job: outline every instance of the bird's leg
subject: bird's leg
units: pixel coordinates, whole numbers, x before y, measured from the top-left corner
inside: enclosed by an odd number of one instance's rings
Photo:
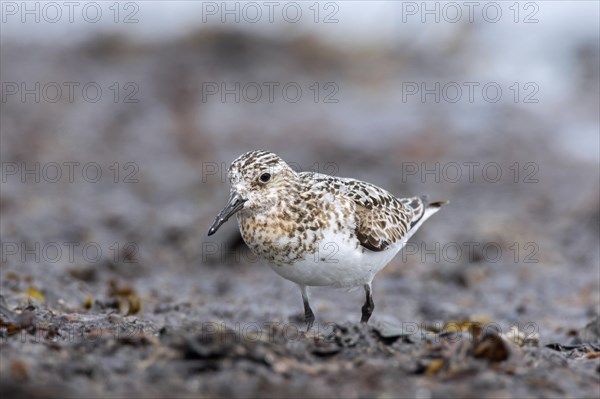
[[[307,287],[305,286],[300,286],[301,290],[304,307],[305,319],[305,321],[307,325],[307,332],[311,329],[314,322],[315,318],[314,314],[310,306],[308,296]]]
[[[370,283],[364,285],[364,287],[366,295],[366,300],[363,306],[362,307],[362,313],[361,322],[363,323],[367,323],[373,311],[375,306],[372,297],[372,288]]]

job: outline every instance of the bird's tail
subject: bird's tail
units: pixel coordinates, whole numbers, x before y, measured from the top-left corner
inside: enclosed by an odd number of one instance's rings
[[[419,228],[421,224],[434,214],[439,211],[442,206],[447,204],[450,202],[446,200],[435,201],[433,202],[429,201],[429,197],[426,195],[420,197],[423,211],[419,218],[418,216],[411,224],[411,229],[415,230]]]
[[[443,205],[449,204],[449,200],[442,200],[430,202],[427,195],[420,196],[423,203],[424,211],[422,217],[416,223],[422,223],[435,213],[438,212]]]
[[[428,196],[425,195],[420,197],[405,198],[400,200],[404,205],[412,207],[414,212],[414,217],[410,224],[407,234],[403,238],[404,241],[408,240],[428,218],[440,210],[442,206],[450,202],[445,200],[430,202]]]

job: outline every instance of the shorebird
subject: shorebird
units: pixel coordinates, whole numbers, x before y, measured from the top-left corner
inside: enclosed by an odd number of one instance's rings
[[[229,200],[208,231],[209,236],[215,233],[232,215],[236,215],[243,240],[255,254],[268,260],[271,268],[279,275],[297,284],[301,291],[307,330],[311,330],[315,317],[310,305],[307,286],[328,286],[340,288],[364,287],[366,298],[362,309],[361,322],[368,322],[374,309],[372,282],[375,275],[384,268],[403,247],[416,230],[447,201],[428,202],[426,196],[399,198],[372,184],[350,178],[340,178],[312,172],[296,172],[278,156],[272,152],[258,150],[245,153],[232,162],[227,174],[231,187]]]

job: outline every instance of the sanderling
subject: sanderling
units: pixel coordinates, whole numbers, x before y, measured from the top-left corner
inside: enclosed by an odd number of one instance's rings
[[[235,213],[243,239],[255,254],[268,260],[272,269],[281,276],[300,286],[308,331],[312,326],[315,318],[308,299],[307,286],[364,287],[367,299],[362,307],[361,322],[367,323],[374,309],[372,294],[372,280],[404,246],[417,229],[447,201],[428,202],[426,197],[399,198],[372,184],[349,178],[340,178],[312,172],[295,172],[276,154],[265,151],[252,151],[244,154],[232,162],[227,175],[231,185],[230,198],[209,230],[208,236],[213,234]]]

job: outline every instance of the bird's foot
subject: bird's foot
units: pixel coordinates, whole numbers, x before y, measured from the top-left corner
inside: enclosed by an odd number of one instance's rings
[[[306,311],[305,314],[305,322],[307,327],[306,330],[307,332],[310,331],[314,323],[315,319],[315,317],[312,311]]]

